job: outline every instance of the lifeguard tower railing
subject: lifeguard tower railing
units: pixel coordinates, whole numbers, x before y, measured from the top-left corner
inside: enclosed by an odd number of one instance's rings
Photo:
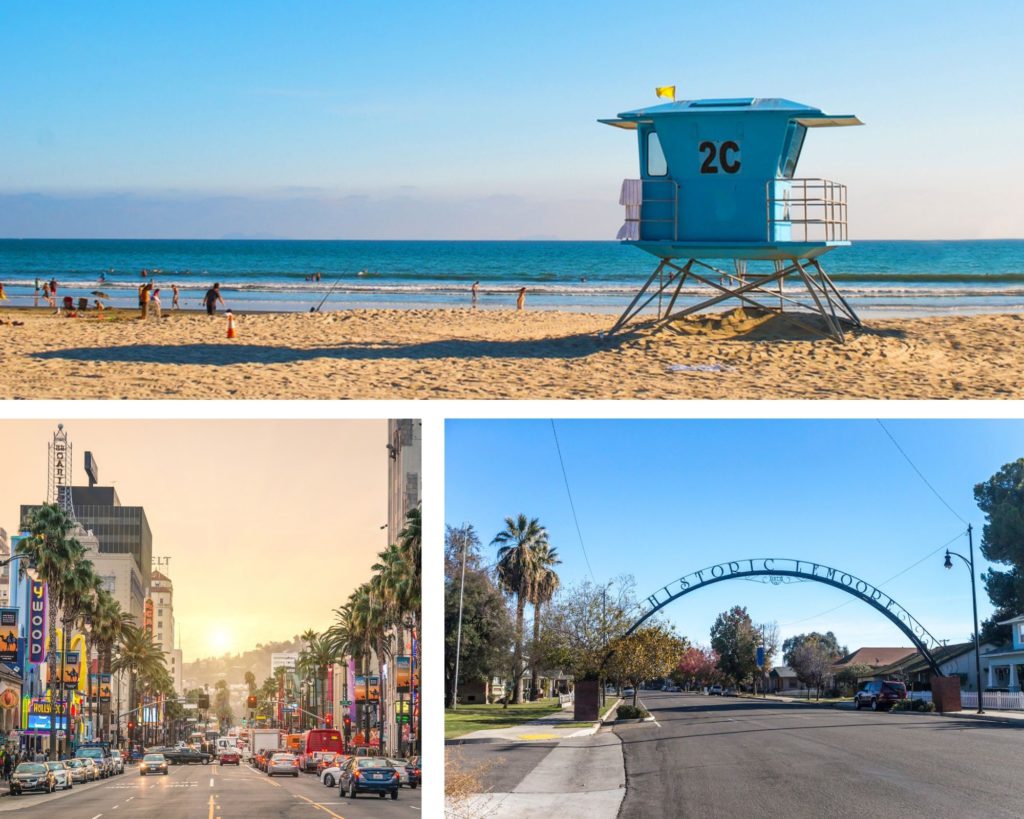
[[[766,186],[766,228],[764,241],[770,244],[785,242],[847,242],[847,187],[842,184],[821,178],[772,179]],[[636,231],[624,233],[625,241],[680,241],[680,184],[673,179],[644,179],[634,181],[642,185],[643,197]],[[632,221],[627,204],[627,222]]]
[[[766,195],[767,239],[769,243],[790,241],[805,242],[826,242],[847,241],[847,190],[845,185],[824,179],[804,178],[800,179],[777,179],[768,182]]]

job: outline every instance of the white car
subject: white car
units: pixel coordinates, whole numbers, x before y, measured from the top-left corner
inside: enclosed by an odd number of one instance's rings
[[[399,786],[409,786],[409,776],[407,768],[409,763],[407,759],[391,758],[386,759],[399,773]]]
[[[55,787],[63,790],[67,790],[73,788],[73,782],[72,771],[64,761],[51,761],[46,763],[48,769],[53,772],[55,779]]]
[[[111,750],[111,757],[115,775],[116,774],[124,774],[124,759],[120,751],[116,750]]]
[[[329,788],[333,788],[337,785],[341,766],[338,764],[333,764],[322,771],[320,775],[320,779],[323,785]],[[348,756],[343,758],[347,760]]]

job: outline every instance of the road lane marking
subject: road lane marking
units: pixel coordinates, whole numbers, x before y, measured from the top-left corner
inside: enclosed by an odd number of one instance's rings
[[[97,816],[92,817],[92,819],[100,819],[100,816],[101,818],[103,814],[102,813],[100,814],[95,815]]]
[[[211,794],[209,801],[209,819],[214,819],[214,798]]]
[[[211,789],[214,785],[214,781],[213,777],[210,778],[209,787],[211,787]]]
[[[295,793],[294,795],[312,805],[317,809],[325,812],[336,819],[343,819],[343,817],[318,803],[311,800],[304,796]]]

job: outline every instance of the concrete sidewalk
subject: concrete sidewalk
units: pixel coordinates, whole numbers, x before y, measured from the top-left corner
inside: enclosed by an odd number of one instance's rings
[[[589,736],[595,734],[602,724],[602,720],[582,725],[574,722],[573,704],[569,703],[546,717],[506,728],[478,730],[445,741],[447,745],[455,745],[465,742],[490,741],[535,742],[548,742]],[[618,704],[618,699],[605,711],[605,716],[611,713]]]
[[[966,709],[956,712],[927,712],[932,715],[950,718],[960,718],[1004,722],[1018,723],[1024,726],[1024,711],[999,710],[986,708],[984,714],[978,714],[975,709]],[[856,710],[852,701],[818,703],[814,700],[808,700],[802,697],[788,697],[781,695],[769,695],[765,698],[759,695],[755,698],[745,696],[743,699],[750,699],[774,701],[795,704],[850,710]]]
[[[500,819],[520,819],[526,817],[541,819],[614,819],[618,814],[625,792],[625,768],[621,742],[614,732],[565,739],[552,749],[511,792],[476,794],[465,804],[460,806],[459,815]]]

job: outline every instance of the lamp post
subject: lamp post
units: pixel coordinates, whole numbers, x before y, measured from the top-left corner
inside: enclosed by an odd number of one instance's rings
[[[454,675],[452,686],[452,711],[457,710],[457,698],[459,671],[459,664],[461,645],[461,638],[463,607],[464,586],[466,565],[466,554],[468,546],[469,538],[465,537],[463,545],[459,605],[459,615],[458,620]]]
[[[967,532],[969,543],[969,559],[958,553],[946,550],[944,562],[944,566],[947,570],[952,568],[951,556],[955,556],[961,559],[969,568],[971,580],[975,651],[978,694],[977,714],[984,714],[982,699],[983,695],[980,660],[980,638],[978,626],[975,571],[973,553],[973,530],[970,523],[967,528]]]

